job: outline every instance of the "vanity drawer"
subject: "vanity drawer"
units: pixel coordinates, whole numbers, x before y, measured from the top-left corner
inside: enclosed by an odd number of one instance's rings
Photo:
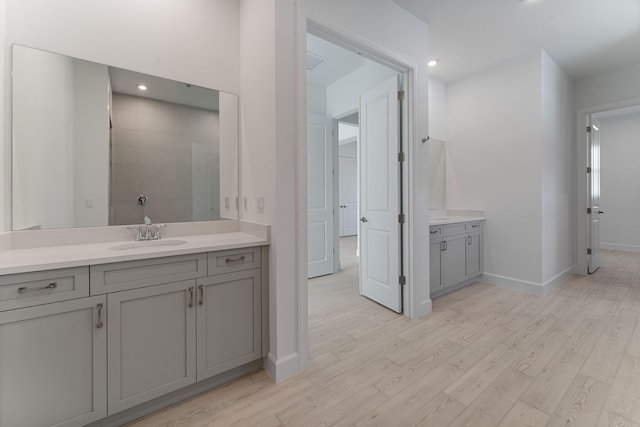
[[[472,223],[468,223],[467,226],[467,231],[470,232],[480,232],[480,231],[482,227],[481,222],[474,222]]]
[[[453,224],[448,224],[444,226],[444,235],[446,236],[450,236],[459,234],[463,234],[467,232],[467,224],[465,223],[455,223]]]
[[[430,226],[430,239],[436,238],[442,236],[443,234],[443,227],[441,226]]]
[[[89,271],[88,267],[71,268],[24,273],[0,276],[0,311],[8,310],[84,297],[89,295]]]
[[[210,252],[208,255],[208,272],[209,276],[261,267],[261,247],[253,247],[247,248],[224,251],[216,252]]]
[[[207,275],[206,254],[190,254],[175,256],[97,265],[90,266],[91,291],[92,295],[102,294],[110,292],[127,290],[144,287],[204,277]]]

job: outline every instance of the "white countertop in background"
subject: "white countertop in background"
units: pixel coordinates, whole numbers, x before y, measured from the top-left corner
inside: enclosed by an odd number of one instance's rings
[[[444,216],[440,217],[434,217],[429,219],[429,225],[438,225],[458,223],[464,222],[477,221],[484,221],[487,219],[482,216]]]

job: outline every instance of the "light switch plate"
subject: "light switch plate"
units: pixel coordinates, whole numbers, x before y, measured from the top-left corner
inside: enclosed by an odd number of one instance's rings
[[[257,212],[259,213],[263,213],[264,211],[264,196],[257,196]]]

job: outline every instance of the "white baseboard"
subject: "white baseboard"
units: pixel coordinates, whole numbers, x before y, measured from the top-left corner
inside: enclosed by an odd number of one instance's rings
[[[482,281],[488,283],[501,287],[524,292],[538,296],[544,296],[557,287],[573,274],[575,266],[571,266],[565,270],[544,283],[539,283],[521,280],[509,277],[486,273],[481,278]]]
[[[265,370],[275,382],[280,382],[293,376],[299,372],[299,358],[298,353],[293,353],[287,356],[277,359],[270,351],[265,363]]]
[[[622,251],[636,253],[640,253],[640,246],[611,243],[605,243],[601,242],[600,245],[600,249]]]
[[[544,296],[544,289],[542,284],[508,277],[504,276],[486,273],[481,277],[481,281],[501,287],[514,290],[520,291],[539,296]]]
[[[565,270],[544,283],[543,286],[543,295],[547,295],[550,291],[556,288],[561,284],[567,279],[574,274],[575,266],[571,266]]]
[[[409,317],[413,318],[419,318],[426,315],[431,313],[432,311],[432,301],[433,300],[430,299],[420,302],[416,313],[411,313],[414,315]]]

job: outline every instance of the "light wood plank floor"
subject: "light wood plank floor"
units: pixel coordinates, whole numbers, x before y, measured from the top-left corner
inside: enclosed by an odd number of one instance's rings
[[[273,383],[264,372],[251,375],[136,422],[131,426],[346,426],[350,425],[397,426],[640,426],[640,254],[603,252],[601,269],[592,276],[571,278],[546,297],[538,297],[479,283],[434,300],[432,314],[422,319],[409,320],[359,296],[357,292],[357,259],[353,257],[343,264],[343,272],[309,281],[309,369],[280,384]]]

